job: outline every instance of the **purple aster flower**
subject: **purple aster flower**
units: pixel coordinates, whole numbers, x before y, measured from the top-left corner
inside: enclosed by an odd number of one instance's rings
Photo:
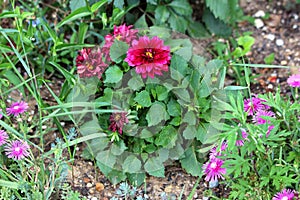
[[[245,99],[244,102],[244,111],[248,113],[249,117],[250,116],[254,115],[254,113],[260,110],[266,110],[270,108],[268,105],[263,104],[265,101],[266,103],[266,101],[257,97],[257,95],[254,95],[256,96],[248,99]]]
[[[0,109],[0,120],[1,120],[3,116],[2,113],[2,109]]]
[[[5,153],[8,157],[9,158],[13,158],[15,160],[19,160],[24,158],[28,156],[29,154],[28,149],[29,151],[29,145],[25,142],[17,140],[13,141],[12,141],[6,145],[4,149],[5,149],[6,153]]]
[[[4,130],[0,130],[0,146],[6,143],[8,138],[9,138],[7,134]]]
[[[277,193],[272,199],[273,200],[293,200],[294,196],[295,196],[294,191],[293,191],[289,189],[283,189],[282,191]]]
[[[245,139],[246,140],[248,140],[248,134],[245,129],[241,128],[241,135],[242,139],[236,140],[236,144],[234,145],[239,146],[244,146]]]
[[[7,111],[8,115],[12,115],[16,116],[25,112],[25,110],[26,112],[28,108],[28,104],[26,102],[22,101],[20,102],[16,102],[12,104],[8,109],[7,107]]]
[[[270,121],[268,121],[265,119],[261,118],[262,116],[275,117],[275,114],[271,111],[259,110],[253,118],[253,121],[258,124],[261,124],[270,123]]]
[[[110,130],[114,132],[118,131],[120,135],[121,134],[122,134],[123,129],[124,125],[124,124],[129,123],[129,121],[127,117],[126,116],[127,113],[125,112],[114,112],[110,117],[110,123],[111,123],[109,127],[109,131]]]
[[[218,158],[212,158],[214,159],[210,159],[210,161],[203,165],[204,174],[206,175],[205,180],[208,181],[215,181],[219,178],[224,179],[223,174],[226,174],[226,169],[224,168],[222,168],[224,161]]]
[[[218,146],[213,147],[210,151],[210,159],[212,159],[216,157],[216,156],[220,156],[222,155],[222,151],[225,151],[228,146],[227,143],[223,142],[221,146],[220,151],[217,151]]]
[[[296,75],[292,75],[287,79],[287,83],[292,87],[300,87],[300,74],[294,74]]]

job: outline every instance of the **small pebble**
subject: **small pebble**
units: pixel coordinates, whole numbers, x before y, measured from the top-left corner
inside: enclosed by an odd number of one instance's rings
[[[92,197],[91,200],[98,200],[97,197]]]
[[[263,27],[264,26],[264,22],[260,19],[255,19],[254,23],[256,28],[258,29]]]
[[[267,88],[269,89],[273,89],[273,85],[271,84],[269,84]]]
[[[282,60],[280,64],[283,65],[287,65],[289,63],[285,60]]]
[[[260,10],[256,12],[253,16],[257,18],[264,17],[265,16],[265,12],[262,10]]]
[[[269,34],[265,37],[268,39],[272,41],[275,39],[275,35],[273,34]]]
[[[89,188],[93,186],[93,184],[91,183],[87,183],[86,186],[87,187]]]
[[[281,39],[277,39],[276,41],[276,45],[279,46],[283,46],[284,45],[284,41]]]
[[[103,189],[104,191],[104,185],[101,183],[97,182],[95,187],[98,192],[102,191]]]
[[[298,27],[297,23],[296,25],[295,23],[292,28],[295,29],[299,28]]]

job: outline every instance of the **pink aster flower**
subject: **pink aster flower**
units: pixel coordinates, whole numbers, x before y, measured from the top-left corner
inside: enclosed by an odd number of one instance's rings
[[[9,138],[7,134],[4,130],[0,130],[0,146],[1,146],[6,143],[8,138]]]
[[[100,48],[95,48],[97,49],[82,49],[79,53],[76,59],[76,61],[77,71],[80,77],[90,77],[97,76],[100,80],[102,76],[102,75],[107,67],[109,67],[107,63],[103,61],[103,54]]]
[[[205,180],[208,181],[215,181],[219,178],[224,179],[224,177],[222,175],[226,174],[226,169],[224,168],[222,168],[224,161],[218,158],[212,158],[214,159],[210,159],[210,161],[203,165],[204,174],[206,175]]]
[[[168,65],[171,59],[170,48],[169,46],[164,46],[163,40],[162,40],[155,36],[151,40],[148,36],[144,36],[139,38],[139,40],[135,40],[132,42],[132,46],[128,51],[125,60],[131,66],[136,67],[136,73],[141,74],[144,79],[148,76],[151,78],[154,78],[154,75],[162,75],[162,71],[168,71]]]
[[[287,83],[292,87],[300,87],[300,74],[294,74],[296,75],[292,75],[287,79]]]
[[[257,97],[257,95],[254,95],[256,96],[248,99],[245,99],[244,102],[244,111],[248,113],[249,116],[254,115],[254,113],[260,110],[266,110],[270,108],[268,105],[263,104],[264,100]]]
[[[271,111],[259,110],[253,118],[253,121],[258,124],[261,124],[270,123],[270,121],[266,121],[268,120],[261,118],[264,116],[273,117],[276,115]]]
[[[114,30],[113,35],[111,34],[106,35],[105,38],[105,42],[102,48],[102,50],[108,61],[111,61],[109,54],[110,50],[110,48],[112,45],[115,39],[121,41],[125,42],[129,45],[131,45],[132,41],[137,39],[137,36],[138,30],[134,29],[131,28],[133,27],[132,25],[128,26],[125,25],[127,24],[122,24],[124,25],[118,26],[114,25]]]
[[[22,101],[20,102],[16,102],[12,104],[8,109],[7,107],[7,113],[8,115],[12,115],[16,116],[25,112],[25,110],[26,112],[28,108],[28,104],[26,102]]]
[[[110,117],[110,123],[111,123],[109,127],[109,131],[110,130],[114,132],[118,131],[120,135],[121,134],[122,134],[123,129],[124,125],[124,124],[129,123],[129,121],[126,116],[127,113],[125,112],[114,112]]]
[[[283,189],[283,190],[275,195],[272,199],[273,200],[293,200],[294,196],[295,196],[294,191],[293,191],[289,189]]]
[[[213,147],[210,151],[210,159],[212,159],[218,156],[221,156],[222,155],[222,151],[225,151],[228,146],[227,143],[223,142],[219,151],[217,151],[218,147],[218,146]]]
[[[28,156],[29,154],[29,145],[25,142],[17,140],[13,141],[12,141],[6,145],[4,149],[5,149],[6,153],[5,154],[9,157],[7,158],[11,158],[15,160],[19,160],[24,158]]]
[[[248,139],[248,135],[246,131],[246,130],[241,128],[241,135],[242,139],[236,140],[236,144],[234,145],[239,146],[244,146],[245,139],[246,140],[250,140]]]
[[[1,120],[3,116],[2,113],[2,109],[0,109],[0,120]]]

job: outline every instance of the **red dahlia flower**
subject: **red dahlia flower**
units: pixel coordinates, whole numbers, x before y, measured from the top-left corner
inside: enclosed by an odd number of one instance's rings
[[[168,65],[170,61],[171,57],[170,52],[170,46],[164,46],[163,42],[164,41],[155,36],[151,40],[148,36],[144,36],[139,38],[139,40],[134,40],[132,43],[132,47],[128,50],[126,59],[124,60],[131,66],[136,67],[136,73],[141,74],[144,79],[148,76],[151,78],[154,78],[154,75],[162,75],[162,71],[168,71]]]
[[[126,116],[127,113],[125,112],[114,112],[110,117],[110,123],[111,123],[109,127],[109,131],[110,130],[114,132],[118,131],[120,135],[121,134],[122,134],[124,124],[130,123],[129,122],[129,121]]]
[[[103,61],[103,53],[102,53],[100,48],[98,48],[93,50],[91,49],[82,49],[79,53],[76,59],[76,61],[77,71],[80,77],[89,77],[96,76],[100,79],[105,70],[108,66],[108,64]]]

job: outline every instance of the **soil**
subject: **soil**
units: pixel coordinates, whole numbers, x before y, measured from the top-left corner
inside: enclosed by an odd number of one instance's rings
[[[259,75],[252,86],[253,93],[264,93],[269,91],[274,92],[279,85],[285,94],[289,95],[290,90],[286,83],[288,76],[293,73],[298,73],[297,69],[300,65],[300,21],[299,14],[300,4],[296,5],[294,1],[290,0],[273,1],[255,0],[242,0],[241,4],[244,11],[245,15],[253,16],[257,21],[263,22],[263,25],[259,28],[247,21],[243,21],[239,23],[239,33],[250,31],[255,39],[255,43],[251,51],[247,56],[251,63],[260,64],[264,64],[264,58],[274,52],[274,65],[292,66],[288,69],[269,69],[261,68],[252,70],[253,75]],[[116,196],[116,191],[119,185],[114,186],[104,176],[92,161],[83,159],[81,155],[85,145],[81,143],[76,149],[75,161],[70,166],[68,178],[65,182],[69,183],[73,190],[80,192],[81,196],[90,199],[106,200]],[[177,199],[181,195],[182,199],[187,199],[197,181],[197,177],[193,177],[180,168],[178,164],[174,162],[174,165],[166,167],[165,178],[147,177],[145,184],[137,189],[137,193],[148,197],[148,199],[165,199],[161,197],[164,193],[170,199]],[[209,189],[208,183],[201,179],[192,199],[205,200],[209,199],[206,193],[212,193],[217,196],[225,198],[228,192],[225,186],[221,184],[215,188]],[[196,53],[210,58],[209,51],[210,45],[214,38],[194,40],[193,38],[194,49]],[[45,140],[49,141],[48,146],[60,135],[58,133],[52,132],[45,137]],[[58,95],[62,81],[54,79],[52,87]],[[52,95],[44,93],[42,96],[51,106],[55,101],[48,97]],[[66,130],[72,126],[67,121],[64,125]],[[265,16],[259,16],[258,12],[262,13],[262,10]]]

